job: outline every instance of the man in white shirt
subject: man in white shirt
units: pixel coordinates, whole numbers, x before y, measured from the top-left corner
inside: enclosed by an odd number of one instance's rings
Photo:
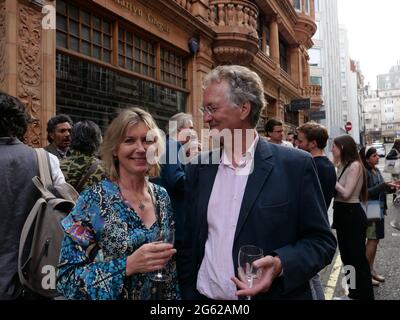
[[[243,66],[219,66],[205,77],[202,112],[204,121],[210,128],[214,140],[221,142],[222,148],[200,155],[198,164],[188,164],[186,172],[185,195],[185,221],[183,246],[178,252],[178,272],[183,299],[203,299],[232,300],[245,296],[252,296],[256,299],[312,299],[309,279],[331,262],[336,248],[336,242],[326,217],[324,200],[313,160],[310,155],[293,148],[282,148],[259,138],[256,128],[262,109],[266,106],[262,81],[257,74]],[[238,270],[238,254],[241,246],[252,245],[263,250],[265,256],[252,264],[261,270],[261,276],[254,280],[254,286],[249,289],[246,280]]]

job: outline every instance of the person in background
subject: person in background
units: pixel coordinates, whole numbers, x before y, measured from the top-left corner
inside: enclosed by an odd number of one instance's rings
[[[183,208],[184,198],[185,170],[185,166],[182,162],[187,156],[187,151],[185,145],[191,142],[191,138],[196,135],[193,128],[192,114],[182,113],[178,113],[170,118],[168,125],[166,129],[169,134],[167,138],[165,156],[164,162],[161,166],[161,172],[160,177],[155,178],[153,181],[166,189],[170,197],[173,210],[174,210],[175,230],[175,240],[178,249],[183,239],[183,234],[184,212]]]
[[[376,149],[372,147],[369,148],[363,147],[359,153],[367,173],[368,189],[368,200],[376,200],[380,201],[381,207],[382,220],[368,223],[367,233],[366,254],[370,267],[372,278],[372,284],[376,286],[385,281],[384,277],[378,274],[374,266],[374,262],[378,246],[380,240],[384,238],[384,216],[386,215],[387,205],[387,199],[386,195],[389,193],[394,193],[396,190],[396,183],[390,182],[385,182],[381,173],[378,167],[379,161],[379,156]]]
[[[283,141],[283,124],[280,120],[274,119],[269,119],[265,124],[265,130],[267,138],[270,143],[279,145],[287,147],[293,147],[293,144],[287,141]]]
[[[399,160],[400,158],[400,139],[396,139],[393,146],[391,150],[386,157],[386,160]],[[400,210],[395,209],[393,214],[394,216],[393,220],[389,223],[394,229],[399,230],[400,230]],[[392,174],[392,180],[400,180],[400,175],[398,174]],[[395,199],[396,195],[393,195],[393,200]]]
[[[62,159],[68,157],[70,154],[71,135],[71,131],[73,123],[71,119],[68,115],[60,114],[53,117],[48,121],[47,126],[47,137],[49,145],[44,148],[46,151],[56,156],[57,158]]]
[[[323,149],[326,147],[329,136],[326,128],[319,124],[315,123],[307,123],[297,128],[298,134],[297,140],[299,148],[311,154],[317,167],[317,172],[318,176],[324,196],[326,207],[326,214],[328,218],[327,211],[330,205],[334,195],[336,182],[336,171],[334,165],[326,156]],[[314,300],[325,300],[324,292],[319,275],[317,275],[311,279],[314,291]]]
[[[65,234],[60,255],[60,264],[57,282],[57,289],[66,299],[115,300],[149,300],[152,296],[153,284],[151,280],[152,273],[160,269],[166,268],[164,272],[171,279],[165,283],[165,298],[169,300],[180,298],[174,255],[176,251],[171,244],[160,241],[162,235],[174,229],[173,215],[169,197],[165,189],[149,181],[147,177],[159,175],[159,159],[164,149],[164,141],[151,115],[140,108],[128,108],[120,112],[107,129],[101,149],[101,157],[104,162],[107,178],[82,192],[73,210],[61,223]]]
[[[34,149],[21,142],[26,132],[31,118],[24,104],[18,99],[5,93],[0,92],[0,163],[1,173],[0,196],[0,248],[0,300],[23,299],[34,299],[38,298],[35,294],[23,289],[19,281],[18,272],[18,255],[20,238],[23,226],[32,208],[41,195],[33,183],[32,178],[39,175],[38,161]],[[65,183],[57,157],[49,154],[51,173],[54,184],[61,184]]]
[[[292,144],[294,148],[298,148],[298,134],[293,132],[291,132],[287,134],[287,141],[291,143]]]
[[[363,164],[358,153],[356,144],[353,138],[348,135],[336,137],[333,142],[332,153],[334,158],[334,162],[337,166],[338,181],[335,188],[337,192],[334,203],[333,224],[332,228],[336,229],[340,254],[344,266],[354,268],[355,283],[349,287],[349,296],[337,297],[338,300],[374,300],[374,294],[371,279],[371,272],[366,255],[366,240],[367,219],[365,213],[361,206],[360,201],[365,202],[368,196],[367,191],[367,180]]]
[[[97,157],[98,150],[102,141],[102,136],[101,131],[97,124],[89,120],[85,120],[77,123],[73,126],[71,133],[72,142],[71,143],[71,155],[67,158],[60,160],[60,166],[67,182],[71,184],[76,190],[79,193],[87,187],[102,180],[105,176],[105,171],[100,161]]]
[[[323,126],[319,124],[310,122],[303,125],[298,128],[298,144],[300,149],[310,153],[313,158],[317,168],[318,177],[320,181],[327,209],[330,207],[335,192],[336,178],[336,171],[333,164],[325,154],[324,150],[327,146],[327,142],[329,137],[327,129]]]

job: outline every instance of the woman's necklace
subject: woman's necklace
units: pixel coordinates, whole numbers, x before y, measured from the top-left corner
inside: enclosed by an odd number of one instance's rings
[[[121,193],[121,195],[125,203],[126,202],[132,209],[133,207],[133,206],[130,201],[126,199],[127,198],[123,195],[122,186],[119,184],[118,183]],[[138,207],[141,211],[144,211],[146,207],[142,199],[139,199],[138,202],[139,202]]]
[[[139,209],[143,211],[144,211],[145,207],[145,206],[142,200],[139,200]]]

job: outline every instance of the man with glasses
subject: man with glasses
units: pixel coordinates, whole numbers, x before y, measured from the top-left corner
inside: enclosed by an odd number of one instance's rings
[[[287,147],[294,147],[292,146],[294,145],[287,141],[283,141],[283,132],[284,132],[283,128],[283,124],[281,121],[274,119],[270,119],[266,122],[265,127],[265,131],[269,142],[275,144],[281,145]]]
[[[260,138],[256,130],[261,112],[266,105],[262,81],[256,73],[243,66],[219,66],[208,74],[204,80],[203,105],[203,120],[211,130],[210,134],[215,142],[220,142],[221,147],[200,155],[196,161],[186,166],[185,199],[185,221],[183,245],[178,252],[178,272],[183,299],[234,300],[244,296],[252,296],[256,299],[312,299],[309,279],[331,262],[336,248],[336,242],[326,217],[324,200],[312,157],[307,153],[291,148],[281,148]],[[238,256],[240,248],[246,245],[253,245],[263,250],[265,257],[253,263],[263,271],[261,277],[254,280],[254,287],[249,290],[246,280],[238,270]]]

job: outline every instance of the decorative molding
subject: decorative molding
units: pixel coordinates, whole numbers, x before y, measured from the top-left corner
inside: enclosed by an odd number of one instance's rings
[[[29,129],[25,139],[27,144],[34,146],[41,146],[41,127],[40,123],[41,113],[41,18],[42,20],[41,12],[35,10],[27,6],[20,4],[19,11],[19,19],[18,32],[19,42],[17,46],[18,75],[17,82],[17,92],[18,96],[25,104],[33,118],[33,122]]]
[[[6,66],[6,13],[5,0],[0,0],[0,90],[5,90]]]
[[[250,64],[253,61],[255,54],[247,49],[238,47],[220,46],[216,47],[215,47],[213,51],[216,56],[218,61],[223,64],[234,64],[240,62],[240,64],[245,66]]]

